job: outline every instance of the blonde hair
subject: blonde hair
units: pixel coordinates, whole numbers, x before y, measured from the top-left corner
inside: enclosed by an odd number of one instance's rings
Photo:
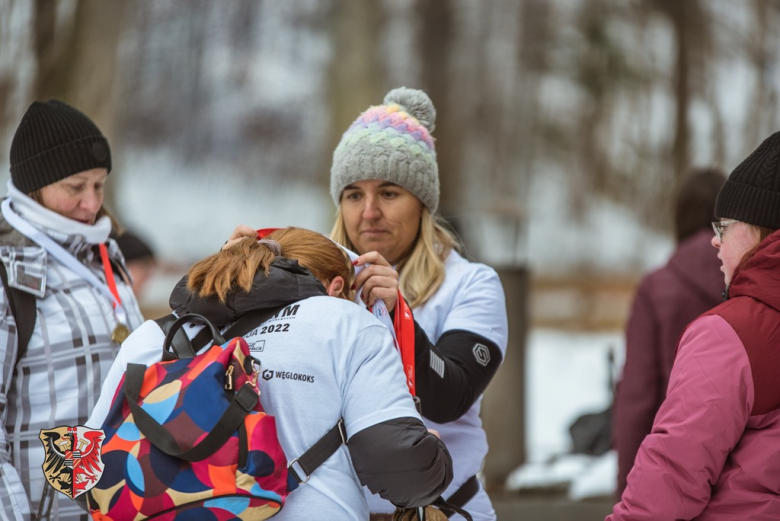
[[[223,304],[229,291],[240,288],[247,293],[251,290],[256,273],[261,269],[267,276],[275,255],[268,245],[249,238],[229,248],[195,263],[188,272],[188,289],[202,297],[216,295]],[[316,232],[299,228],[289,227],[272,232],[264,238],[279,243],[282,256],[288,259],[297,260],[300,265],[306,268],[319,280],[326,284],[338,276],[343,277],[345,284],[339,297],[351,300],[351,288],[354,270],[346,254],[341,248],[326,237]]]
[[[438,290],[445,279],[444,261],[453,249],[459,250],[459,242],[452,232],[448,230],[440,218],[431,214],[427,207],[423,206],[419,232],[412,249],[409,254],[398,263],[396,267],[400,275],[399,286],[402,294],[412,308],[422,307]],[[331,232],[331,238],[335,241],[354,251],[356,250],[354,245],[349,239],[339,205],[335,223]]]

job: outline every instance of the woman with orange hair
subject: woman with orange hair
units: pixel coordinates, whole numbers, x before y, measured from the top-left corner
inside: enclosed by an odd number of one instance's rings
[[[307,483],[288,497],[285,506],[273,519],[308,519],[314,512],[319,519],[367,519],[369,514],[361,483],[398,505],[412,507],[429,504],[440,495],[452,479],[452,461],[443,443],[425,428],[404,383],[404,378],[389,331],[369,313],[350,302],[353,268],[343,250],[328,238],[308,230],[287,228],[274,231],[260,240],[248,239],[196,263],[173,290],[169,303],[177,316],[197,312],[223,330],[247,313],[262,310],[283,309],[245,335],[253,355],[262,361],[263,378],[259,379],[260,399],[266,412],[276,417],[279,441],[290,458],[304,453],[343,417],[348,442],[311,474]],[[88,423],[91,427],[101,427],[128,362],[148,364],[159,361],[165,335],[156,322],[147,321],[125,341],[104,385],[101,397]],[[183,329],[192,339],[199,331],[199,326],[191,323]]]

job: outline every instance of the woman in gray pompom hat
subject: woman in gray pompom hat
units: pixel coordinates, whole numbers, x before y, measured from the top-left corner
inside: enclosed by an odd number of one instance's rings
[[[439,433],[453,457],[454,479],[442,498],[456,507],[462,507],[477,521],[492,521],[497,517],[488,496],[477,477],[488,449],[479,414],[482,395],[501,364],[505,354],[508,332],[504,291],[496,272],[488,266],[467,261],[458,253],[459,243],[436,213],[439,201],[439,178],[433,134],[436,111],[427,93],[403,87],[389,91],[381,105],[369,107],[348,128],[333,154],[329,191],[339,210],[330,238],[357,254],[355,288],[359,289],[363,303],[371,307],[381,300],[392,314],[410,390],[419,399],[422,419],[429,428]],[[365,489],[372,519],[390,519],[394,506]],[[256,231],[248,226],[236,227],[225,248],[246,237],[256,237]],[[454,519],[464,519],[459,513],[444,510]]]
[[[368,266],[357,275],[355,287],[362,288],[362,300],[371,307],[380,298],[396,316],[400,307],[413,312],[413,339],[415,391],[420,400],[422,417],[428,427],[439,432],[451,452],[454,466],[454,480],[442,497],[469,512],[476,521],[496,519],[491,502],[476,476],[487,453],[486,437],[479,418],[480,398],[503,361],[507,342],[507,321],[504,293],[496,272],[485,265],[469,262],[456,251],[460,245],[436,214],[439,201],[439,178],[433,134],[436,111],[429,97],[421,90],[398,88],[388,92],[382,105],[371,107],[361,114],[344,134],[333,155],[330,191],[339,211],[330,238],[360,254],[355,266]],[[394,506],[367,491],[368,505],[375,519],[394,510]],[[457,513],[451,519],[463,519]]]

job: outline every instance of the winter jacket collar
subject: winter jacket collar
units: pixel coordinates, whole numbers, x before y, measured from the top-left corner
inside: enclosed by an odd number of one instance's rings
[[[46,275],[49,256],[43,248],[29,239],[14,228],[0,215],[0,260],[5,264],[10,286],[40,296],[45,292],[47,279]],[[52,234],[48,229],[42,228],[48,235],[57,241],[80,261],[86,265],[100,262],[99,254],[93,244],[86,241],[83,235],[79,234],[70,235]],[[123,276],[128,277],[124,266],[124,258],[116,242],[112,239],[107,239],[108,254],[114,265],[122,269]]]
[[[728,289],[728,297],[748,296],[760,301],[780,312],[780,230],[777,230],[761,242],[753,255],[746,263],[735,270],[731,284]]]
[[[202,298],[192,293],[187,287],[187,276],[183,277],[172,291],[169,303],[171,308],[180,316],[186,313],[197,313],[208,319],[217,327],[224,327],[250,311],[270,309],[290,304],[314,296],[327,296],[325,286],[295,260],[278,257],[271,263],[268,276],[261,269],[256,273],[251,291],[245,292],[240,289],[234,290],[229,293],[224,304],[215,296]]]

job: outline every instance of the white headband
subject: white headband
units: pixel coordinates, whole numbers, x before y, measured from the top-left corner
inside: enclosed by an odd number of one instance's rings
[[[282,252],[280,244],[277,241],[269,239],[262,239],[258,240],[258,244],[263,244],[267,246],[275,256],[282,256]]]

